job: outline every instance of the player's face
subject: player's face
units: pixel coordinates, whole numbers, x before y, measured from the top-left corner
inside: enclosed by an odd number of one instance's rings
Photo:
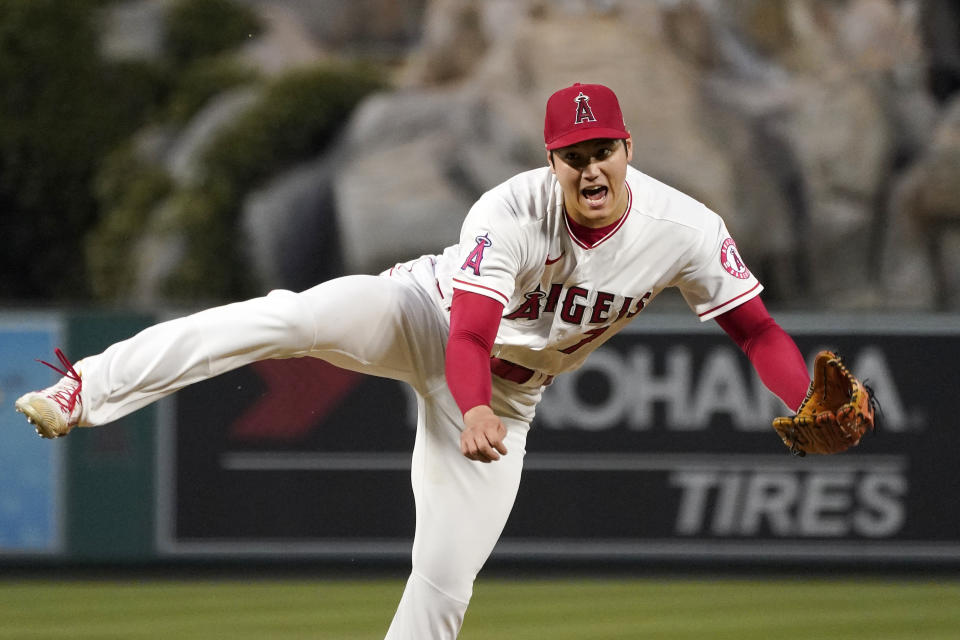
[[[597,228],[611,224],[625,214],[628,198],[625,180],[628,163],[632,160],[632,139],[592,139],[554,150],[552,154],[548,151],[548,161],[562,188],[567,213],[577,222],[585,226]]]

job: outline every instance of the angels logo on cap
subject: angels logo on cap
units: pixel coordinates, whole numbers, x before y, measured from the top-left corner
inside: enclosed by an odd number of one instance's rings
[[[576,83],[571,86],[556,92],[549,98],[546,107],[544,131],[544,138],[547,149],[551,150],[567,146],[590,139],[603,138],[623,139],[631,137],[624,124],[622,113],[616,95],[605,85]]]
[[[576,99],[577,106],[576,111],[576,115],[574,120],[574,124],[581,124],[585,122],[595,122],[596,118],[591,109],[589,103],[589,98],[581,90]]]

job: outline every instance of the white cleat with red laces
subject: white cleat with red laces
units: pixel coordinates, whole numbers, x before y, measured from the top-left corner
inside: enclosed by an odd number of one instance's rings
[[[40,361],[64,376],[54,385],[39,391],[30,392],[20,397],[15,403],[16,410],[26,415],[28,422],[34,425],[38,435],[45,438],[56,438],[64,436],[79,423],[81,408],[81,398],[80,393],[82,386],[81,377],[60,349],[56,349],[55,353],[64,367],[64,370],[45,361]]]

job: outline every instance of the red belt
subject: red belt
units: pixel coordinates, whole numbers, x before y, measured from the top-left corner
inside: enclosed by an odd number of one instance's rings
[[[490,360],[490,369],[493,374],[504,379],[520,384],[527,382],[538,372],[515,363],[498,358],[492,357]],[[542,384],[547,385],[551,383],[554,376],[551,375],[546,377]]]

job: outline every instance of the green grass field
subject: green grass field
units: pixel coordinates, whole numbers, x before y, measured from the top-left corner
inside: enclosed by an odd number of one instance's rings
[[[508,580],[480,579],[461,634],[461,640],[671,639],[788,640],[796,639],[835,640],[954,640],[960,637],[960,582],[945,580],[841,580],[597,579]],[[399,580],[260,580],[245,583],[233,580],[32,580],[0,581],[0,639],[156,639],[186,638],[250,640],[311,638],[345,640],[382,638],[404,584]]]

